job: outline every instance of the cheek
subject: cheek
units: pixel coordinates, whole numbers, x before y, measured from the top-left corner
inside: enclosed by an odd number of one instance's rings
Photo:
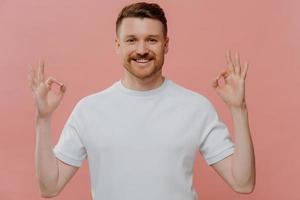
[[[165,53],[164,49],[158,49],[156,52],[156,56],[159,56],[161,59],[163,57]]]
[[[157,53],[155,54],[160,54],[158,55],[164,54],[165,49],[163,45],[162,44],[155,46],[154,51],[155,52]]]
[[[120,52],[121,57],[124,59],[125,57],[125,59],[129,56],[130,52],[126,51],[128,50],[122,49]]]
[[[124,48],[122,51],[123,56],[128,57],[132,56],[134,53],[134,49],[132,48]]]

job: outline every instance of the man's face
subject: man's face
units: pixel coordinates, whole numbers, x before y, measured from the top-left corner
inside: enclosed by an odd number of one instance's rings
[[[133,76],[139,79],[143,79],[148,78],[155,75],[155,74],[160,73],[164,62],[164,54],[166,54],[168,50],[168,38],[165,38],[163,32],[163,24],[159,20],[147,18],[141,18],[129,17],[123,19],[119,27],[116,42],[117,53],[119,54],[123,65],[129,75]]]

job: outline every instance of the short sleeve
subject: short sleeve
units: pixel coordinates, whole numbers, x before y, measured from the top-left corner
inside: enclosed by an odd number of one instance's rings
[[[202,155],[208,164],[211,165],[225,158],[234,153],[234,144],[231,139],[228,129],[224,123],[220,120],[218,115],[213,105],[207,100],[205,104],[207,107],[204,109],[206,110],[204,123],[205,128],[201,138],[199,150]]]
[[[60,160],[68,164],[76,167],[80,167],[87,156],[85,147],[84,147],[81,135],[82,135],[82,129],[79,123],[80,121],[80,114],[78,110],[78,104],[77,104],[66,122],[62,131],[58,142],[55,146],[53,150],[55,156]]]

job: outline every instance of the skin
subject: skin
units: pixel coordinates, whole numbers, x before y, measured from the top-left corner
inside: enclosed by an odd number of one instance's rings
[[[238,53],[233,60],[229,50],[226,54],[227,68],[217,76],[212,85],[216,92],[229,108],[233,121],[235,140],[235,153],[212,165],[213,168],[234,191],[241,193],[249,193],[254,190],[255,182],[255,160],[249,125],[247,108],[245,98],[245,81],[248,68],[248,64],[241,66]],[[40,191],[42,197],[52,197],[57,196],[74,175],[79,168],[64,163],[56,158],[52,151],[53,147],[51,141],[51,122],[52,114],[59,105],[67,89],[64,84],[52,77],[45,79],[44,68],[44,61],[40,61],[37,69],[31,67],[28,77],[28,84],[31,89],[35,103],[36,109],[36,142],[35,161],[36,173],[39,185]],[[135,90],[149,90],[160,86],[165,78],[162,74],[162,68],[164,61],[164,57],[168,50],[169,38],[163,36],[163,26],[160,21],[146,18],[142,19],[138,18],[125,18],[119,28],[116,40],[116,51],[119,55],[124,69],[124,74],[121,81],[125,87]],[[152,59],[147,63],[137,63],[134,59],[141,58]],[[53,84],[57,84],[61,90],[55,92],[52,87]],[[224,79],[225,85],[218,84],[221,79]]]
[[[124,18],[118,29],[118,32],[116,40],[116,51],[120,58],[124,69],[124,73],[121,81],[125,87],[135,90],[149,90],[157,87],[164,81],[165,77],[162,76],[162,67],[164,63],[164,56],[168,51],[168,47],[169,37],[164,37],[163,30],[163,24],[158,20],[146,18],[134,18]],[[141,58],[151,59],[151,61],[145,64],[137,63],[134,59]]]
[[[79,168],[64,163],[55,157],[52,151],[53,147],[52,143],[51,122],[52,114],[61,102],[66,91],[65,85],[55,79],[56,78],[50,77],[45,81],[44,68],[44,62],[40,61],[37,69],[31,67],[28,76],[28,84],[31,89],[36,108],[35,120],[36,128],[35,162],[36,174],[39,186],[41,197],[53,197],[58,195],[59,193],[73,176]],[[57,84],[61,90],[58,91],[53,91],[53,84]]]
[[[248,62],[242,68],[240,61],[239,55],[237,52],[234,59],[233,59],[229,50],[226,54],[227,68],[219,74],[212,84],[213,87],[224,103],[226,103],[230,111],[232,117],[235,140],[235,153],[212,165],[214,169],[236,192],[243,193],[250,193],[254,190],[256,178],[255,158],[249,125],[248,114],[245,97],[245,83],[248,67]],[[220,79],[224,79],[224,85],[219,84]]]
[[[63,84],[52,77],[50,77],[46,80],[45,81],[44,74],[44,61],[41,60],[39,63],[39,67],[37,71],[31,67],[28,77],[29,85],[33,93],[34,98],[36,105],[37,111],[37,115],[42,118],[46,118],[51,116],[52,112],[56,109],[62,99],[64,94],[66,90],[66,88]],[[57,84],[60,88],[60,92],[55,92],[54,90],[50,90],[53,84]]]

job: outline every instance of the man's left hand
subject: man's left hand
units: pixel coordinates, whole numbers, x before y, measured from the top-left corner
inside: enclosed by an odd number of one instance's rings
[[[242,69],[240,62],[239,55],[237,52],[234,57],[236,58],[232,59],[230,51],[226,52],[227,69],[218,75],[216,79],[213,82],[213,86],[218,94],[222,99],[229,107],[230,108],[242,108],[246,106],[245,99],[245,81],[247,73],[248,68],[248,64],[247,61]],[[219,84],[219,81],[222,77],[224,81],[224,84],[222,85]]]

